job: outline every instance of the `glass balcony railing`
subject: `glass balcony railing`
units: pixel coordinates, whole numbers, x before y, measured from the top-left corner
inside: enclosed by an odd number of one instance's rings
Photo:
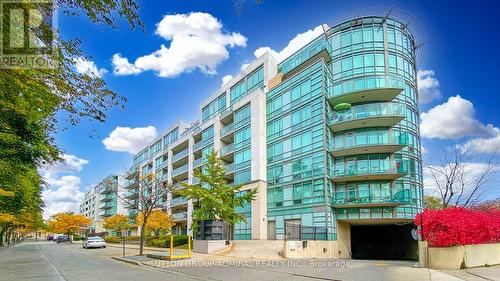
[[[188,182],[188,180],[184,180],[182,181],[177,182],[174,184],[174,188],[177,189],[179,189],[184,188],[183,184],[187,184]]]
[[[330,114],[327,119],[329,124],[333,126],[345,122],[360,120],[370,118],[384,117],[388,117],[395,116],[404,118],[405,114],[405,108],[402,104],[390,102],[378,102],[380,103],[375,103],[356,105],[351,107],[350,109],[343,112],[334,112]]]
[[[410,190],[396,190],[393,194],[381,195],[377,195],[371,194],[363,195],[359,194],[353,195],[349,195],[349,192],[337,192],[335,195],[336,198],[333,200],[334,207],[340,208],[338,207],[346,208],[350,207],[369,206],[395,206],[405,204],[409,204],[411,201]]]
[[[199,184],[200,182],[199,178],[193,178],[192,180],[192,184],[195,185],[195,184]]]
[[[198,158],[200,159],[195,159],[193,162],[193,168],[196,168],[201,166],[203,162],[203,158]]]
[[[220,149],[220,155],[223,156],[230,154],[234,152],[234,143],[232,143],[230,144],[225,146]]]
[[[220,136],[223,137],[230,133],[232,133],[234,130],[234,123],[230,123],[232,124],[228,125],[220,130]]]
[[[335,153],[338,152],[336,157],[348,155],[352,155],[357,154],[355,150],[359,147],[361,155],[365,149],[367,151],[363,153],[372,153],[364,148],[369,147],[392,146],[406,146],[409,142],[408,137],[408,133],[406,132],[391,134],[386,130],[384,131],[376,131],[355,133],[338,135],[335,136],[330,150]],[[344,150],[351,150],[352,154],[347,153],[343,155],[337,155]],[[383,151],[383,153],[390,153],[396,151]]]
[[[132,179],[127,181],[126,180],[125,187],[125,188],[129,189],[131,188],[135,188],[138,182],[136,179]]]
[[[172,213],[172,218],[175,220],[183,220],[187,219],[187,212],[180,212],[178,213]]]
[[[230,164],[225,165],[225,168],[226,174],[230,174],[234,173],[234,163],[230,163]]]
[[[371,91],[378,90],[385,90],[385,92],[389,94],[388,97],[393,97],[404,89],[404,79],[399,77],[391,76],[365,76],[358,78],[350,79],[338,82],[334,82],[333,89],[330,94],[329,98],[340,98],[347,95],[359,92]],[[395,89],[392,92],[387,89]],[[348,102],[348,100],[340,102]]]
[[[177,168],[172,171],[172,177],[174,177],[179,175],[183,173],[188,171],[188,164],[185,164]]]
[[[381,175],[403,175],[408,173],[408,160],[357,160],[352,162],[348,161],[340,164],[336,163],[332,172],[332,176],[335,180],[335,178],[343,178],[360,176]]]
[[[182,197],[175,197],[177,198],[172,198],[170,202],[170,205],[173,206],[183,205],[187,203],[188,200],[186,198]]]
[[[138,196],[138,195],[137,191],[129,191],[125,192],[123,196],[125,197],[123,198],[130,199],[137,198]]]
[[[285,60],[278,65],[278,71],[283,74],[285,74],[289,72],[306,61],[318,54],[323,50],[326,50],[329,54],[331,50],[330,46],[324,37],[325,36],[320,36],[302,48]]]
[[[172,163],[176,162],[181,159],[188,156],[188,150],[187,148],[183,150],[174,155],[173,155],[172,159]]]
[[[196,143],[193,145],[193,151],[197,151],[201,149],[203,145],[202,146],[202,141],[200,141]]]

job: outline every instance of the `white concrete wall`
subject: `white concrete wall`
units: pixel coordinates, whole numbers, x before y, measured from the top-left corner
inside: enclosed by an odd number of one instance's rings
[[[496,265],[500,264],[500,243],[485,244],[469,245],[449,247],[427,247],[426,242],[419,242],[419,252],[425,253],[420,255],[419,256],[419,261],[422,267],[428,265],[429,268],[435,269],[452,270],[475,267]]]

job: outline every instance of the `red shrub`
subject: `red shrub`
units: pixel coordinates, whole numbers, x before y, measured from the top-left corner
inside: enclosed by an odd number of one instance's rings
[[[430,247],[448,247],[458,245],[479,244],[500,242],[500,210],[481,211],[462,208],[449,208],[442,210],[426,210],[422,213],[417,215],[413,223],[420,227],[423,223],[423,238],[428,241]]]

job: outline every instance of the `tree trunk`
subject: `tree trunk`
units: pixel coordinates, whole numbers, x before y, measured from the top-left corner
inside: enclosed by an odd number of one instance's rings
[[[3,242],[4,238],[4,232],[5,228],[1,228],[3,229],[0,229],[0,247],[4,246]]]
[[[143,223],[141,226],[140,239],[140,248],[139,255],[143,255],[144,244],[145,236],[145,228],[146,222],[145,224],[145,220],[144,218]]]

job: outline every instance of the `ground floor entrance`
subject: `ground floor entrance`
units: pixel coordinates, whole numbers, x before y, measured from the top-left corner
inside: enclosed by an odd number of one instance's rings
[[[392,224],[370,225],[350,225],[351,258],[356,259],[375,259],[398,260],[416,260],[418,246],[417,241],[413,239],[411,232],[414,227],[412,223],[406,224]]]

